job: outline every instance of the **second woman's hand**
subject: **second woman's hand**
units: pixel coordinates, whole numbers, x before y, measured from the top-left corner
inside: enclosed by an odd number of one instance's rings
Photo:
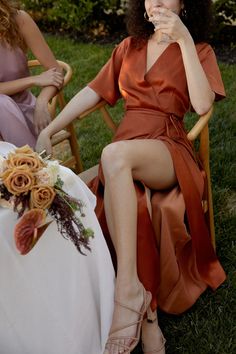
[[[47,155],[53,154],[52,153],[52,146],[50,136],[47,131],[47,129],[43,129],[45,130],[42,130],[38,137],[36,144],[35,149],[38,153],[43,152],[41,151],[45,150]]]
[[[34,123],[35,131],[37,135],[45,128],[46,128],[51,121],[51,117],[50,114],[48,110],[48,106],[47,102],[44,102],[44,103],[40,101],[40,98],[38,98],[36,102],[36,104],[34,114]]]

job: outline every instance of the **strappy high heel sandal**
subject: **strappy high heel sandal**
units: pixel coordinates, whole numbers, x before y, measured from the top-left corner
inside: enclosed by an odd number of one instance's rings
[[[139,341],[140,337],[141,328],[143,320],[143,318],[146,313],[151,301],[152,296],[150,292],[146,291],[143,287],[143,303],[140,311],[133,309],[126,305],[116,300],[115,299],[115,304],[137,314],[139,316],[137,321],[133,322],[121,327],[117,328],[111,332],[110,331],[109,337],[106,343],[105,349],[105,353],[113,346],[117,347],[119,354],[130,354],[132,350],[136,347]],[[119,331],[123,330],[132,326],[137,326],[136,334],[134,337],[126,336],[119,336]],[[121,341],[130,342],[129,345],[121,343]]]
[[[150,349],[144,345],[143,341],[142,343],[142,349],[144,354],[156,354],[161,352],[165,346],[166,340],[161,332],[161,340],[160,340],[161,342],[159,347],[154,349]],[[150,308],[150,306],[147,311],[147,322],[151,325],[155,322],[157,321],[157,317],[156,312],[152,312]],[[159,328],[161,330],[159,326],[156,328]]]

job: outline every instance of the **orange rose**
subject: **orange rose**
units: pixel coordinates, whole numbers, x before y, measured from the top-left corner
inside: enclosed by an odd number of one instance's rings
[[[53,188],[47,185],[37,185],[33,187],[31,191],[30,202],[30,207],[33,208],[45,209],[49,207],[53,201],[56,194]]]
[[[11,153],[8,155],[7,164],[9,168],[12,168],[27,165],[31,170],[32,172],[36,172],[45,166],[44,162],[41,159],[38,155],[34,153],[30,154],[19,153],[15,154],[16,153]]]
[[[34,175],[28,167],[24,166],[20,166],[20,167],[11,168],[5,171],[1,176],[2,180],[8,191],[14,195],[19,195],[23,193],[26,193],[31,190],[35,183],[35,179]]]
[[[20,153],[27,154],[31,154],[35,152],[28,146],[30,145],[25,145],[19,148],[16,148],[15,151],[16,154]]]
[[[44,210],[40,209],[32,209],[24,214],[20,221],[16,225],[14,234],[16,246],[20,253],[23,255],[27,254],[31,250],[42,235],[46,229],[49,223],[45,224],[46,214]]]

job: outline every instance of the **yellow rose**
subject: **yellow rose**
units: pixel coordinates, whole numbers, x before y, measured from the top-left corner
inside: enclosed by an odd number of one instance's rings
[[[26,166],[21,166],[19,167],[11,168],[5,171],[1,176],[3,184],[4,184],[10,193],[17,196],[23,193],[26,193],[31,190],[35,183],[35,179],[34,175],[30,169]]]
[[[20,153],[27,154],[31,154],[35,152],[28,146],[30,145],[25,145],[19,148],[16,148],[15,151],[16,154]]]
[[[32,188],[30,198],[30,208],[34,208],[45,209],[49,208],[54,199],[54,198],[56,194],[53,188],[47,185],[37,185]]]

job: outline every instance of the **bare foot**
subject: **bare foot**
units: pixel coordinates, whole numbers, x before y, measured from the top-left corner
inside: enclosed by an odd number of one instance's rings
[[[104,354],[127,354],[131,352],[138,343],[140,334],[139,323],[140,327],[143,320],[143,315],[145,314],[151,300],[151,294],[145,290],[141,284],[137,284],[135,288],[126,290],[124,287],[122,292],[117,289],[115,295],[115,303],[111,328],[109,337],[107,342],[106,347]]]
[[[156,319],[152,322],[148,322],[147,318],[143,321],[142,328],[142,338],[143,352],[146,354],[152,354],[156,353],[161,354],[165,354],[165,339],[159,326],[158,325],[158,320],[156,315]]]

